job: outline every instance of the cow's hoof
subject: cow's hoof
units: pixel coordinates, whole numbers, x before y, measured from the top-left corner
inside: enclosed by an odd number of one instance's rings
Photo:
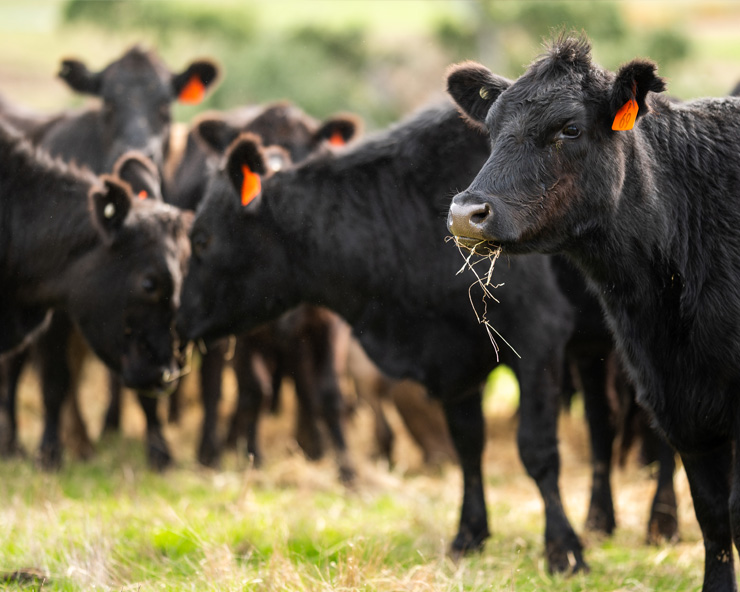
[[[212,444],[202,444],[199,449],[198,458],[199,463],[204,466],[210,468],[218,468],[220,464],[220,452],[216,446]]]
[[[461,530],[456,536],[451,546],[449,554],[454,561],[469,553],[481,551],[484,547],[485,541],[490,535],[489,530],[485,528],[476,533]]]
[[[573,574],[581,572],[588,573],[590,569],[584,560],[581,543],[576,540],[575,544],[567,545],[550,542],[546,543],[546,557],[549,573],[555,573]]]
[[[590,505],[585,527],[590,531],[603,533],[607,535],[611,535],[616,527],[616,523],[613,508],[611,510],[602,508],[595,505]]]
[[[60,470],[62,466],[62,451],[61,446],[45,447],[42,446],[37,454],[36,463],[41,470],[47,472],[55,472]]]
[[[163,472],[173,465],[173,460],[166,442],[161,434],[150,434],[147,439],[147,449],[148,465],[151,470],[157,472]]]
[[[678,529],[678,525],[675,510],[663,512],[659,509],[654,509],[648,524],[647,543],[651,545],[658,545],[666,543],[673,544],[677,543],[680,539]]]

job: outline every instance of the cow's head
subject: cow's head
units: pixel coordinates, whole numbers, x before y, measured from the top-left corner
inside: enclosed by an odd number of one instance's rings
[[[73,59],[63,60],[59,75],[74,91],[99,97],[103,101],[98,123],[106,152],[106,161],[103,171],[111,171],[114,161],[128,150],[138,150],[154,161],[160,170],[167,151],[171,117],[171,103],[176,100],[191,103],[199,102],[218,76],[218,68],[213,62],[206,60],[193,61],[182,73],[173,74],[154,53],[135,47],[99,72],[91,72],[83,62]]]
[[[102,185],[93,187],[89,195],[92,220],[100,239],[97,245],[83,257],[74,274],[67,279],[69,294],[67,308],[97,355],[109,366],[121,374],[127,386],[142,389],[163,389],[173,385],[179,369],[178,344],[174,330],[175,314],[179,304],[180,292],[190,248],[187,236],[188,219],[186,214],[155,199],[139,197],[143,186],[135,194],[127,183],[115,177],[102,176]],[[143,161],[136,158],[121,163],[124,177],[139,167]],[[139,183],[139,170],[132,182]]]
[[[254,326],[261,320],[269,320],[288,308],[294,298],[289,290],[276,287],[290,284],[289,262],[279,223],[269,214],[271,207],[264,195],[276,167],[282,170],[290,161],[287,152],[278,147],[263,148],[261,140],[252,134],[242,134],[228,147],[216,172],[210,176],[205,197],[198,208],[190,235],[192,255],[183,290],[182,306],[178,314],[178,331],[186,338],[213,338],[242,332],[244,323]],[[260,309],[265,319],[248,318],[250,311]],[[267,301],[263,296],[267,286],[276,288]]]
[[[242,122],[215,114],[205,114],[195,125],[196,132],[209,148],[222,155],[241,133],[250,132],[260,137],[264,146],[280,146],[286,149],[294,163],[304,160],[308,155],[325,146],[341,147],[353,140],[361,133],[362,125],[360,118],[350,114],[339,114],[320,122],[307,115],[299,108],[287,102],[279,102],[266,107],[254,117]]]
[[[546,54],[534,62],[515,83],[495,75],[479,64],[467,63],[452,67],[448,76],[448,91],[470,123],[488,130],[492,151],[488,160],[468,189],[454,197],[447,223],[452,233],[474,244],[482,240],[496,242],[510,251],[528,251],[555,252],[592,231],[596,220],[611,215],[624,185],[632,180],[625,177],[625,162],[634,131],[628,130],[649,113],[648,94],[663,91],[665,86],[651,61],[636,60],[622,67],[616,75],[592,63],[589,44],[586,39],[562,36],[553,42]],[[636,115],[636,123],[628,119]]]

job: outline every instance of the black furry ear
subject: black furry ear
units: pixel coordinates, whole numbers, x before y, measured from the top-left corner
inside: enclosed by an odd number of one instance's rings
[[[157,169],[153,162],[143,155],[134,151],[126,153],[119,158],[114,165],[113,170],[113,174],[130,185],[134,196],[140,199],[146,199],[150,198],[159,201],[163,201],[161,187],[161,179]]]
[[[200,60],[192,63],[181,73],[173,76],[172,81],[172,87],[174,94],[180,102],[191,104],[197,104],[201,102],[205,96],[207,89],[217,80],[219,72],[218,66],[213,62],[209,60]]]
[[[328,141],[331,145],[339,147],[345,145],[361,133],[362,127],[362,121],[357,117],[353,115],[338,115],[324,121],[314,135],[313,144],[318,144],[324,141]]]
[[[101,91],[101,73],[91,73],[84,63],[78,60],[72,59],[65,59],[62,62],[58,76],[63,80],[74,90],[78,92],[92,95],[99,96]]]
[[[93,223],[98,229],[105,243],[109,245],[114,242],[131,208],[132,197],[126,187],[113,177],[104,174],[101,178],[103,182],[103,188],[92,188],[89,197],[92,213]]]
[[[219,117],[206,115],[194,125],[194,131],[197,138],[210,150],[218,154],[224,154],[229,146],[236,140],[240,133],[240,129],[228,123]]]
[[[260,138],[253,134],[245,133],[240,135],[227,151],[225,168],[230,181],[240,197],[242,206],[258,205],[261,197],[262,177],[267,173],[267,168]]]
[[[610,116],[615,118],[613,129],[630,129],[629,127],[619,126],[617,114],[636,108],[635,121],[644,115],[648,113],[646,99],[648,92],[663,92],[666,88],[665,80],[657,75],[657,66],[653,61],[637,59],[630,62],[619,69],[613,86],[609,104],[610,110]],[[629,103],[634,100],[635,107],[630,108]]]
[[[466,62],[449,67],[447,75],[447,91],[459,107],[464,116],[479,127],[484,127],[484,123],[491,106],[506,89],[511,85],[511,81],[499,76],[495,75],[486,67],[474,62]]]

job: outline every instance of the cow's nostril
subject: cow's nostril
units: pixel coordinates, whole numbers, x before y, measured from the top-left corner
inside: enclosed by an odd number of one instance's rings
[[[491,208],[489,204],[486,203],[479,206],[475,210],[470,213],[470,219],[471,223],[478,225],[482,224],[489,216],[491,212]]]
[[[448,229],[455,235],[459,237],[479,238],[484,227],[488,224],[493,217],[493,213],[491,205],[486,202],[479,201],[476,203],[467,203],[459,204],[457,197],[451,204],[448,216]]]

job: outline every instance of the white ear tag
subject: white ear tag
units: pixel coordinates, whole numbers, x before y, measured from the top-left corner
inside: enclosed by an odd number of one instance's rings
[[[278,155],[271,155],[268,159],[268,163],[271,170],[276,171],[280,171],[283,167],[284,161],[282,157]]]
[[[109,202],[105,207],[103,211],[103,214],[105,218],[110,219],[115,215],[115,207],[113,203]]]

